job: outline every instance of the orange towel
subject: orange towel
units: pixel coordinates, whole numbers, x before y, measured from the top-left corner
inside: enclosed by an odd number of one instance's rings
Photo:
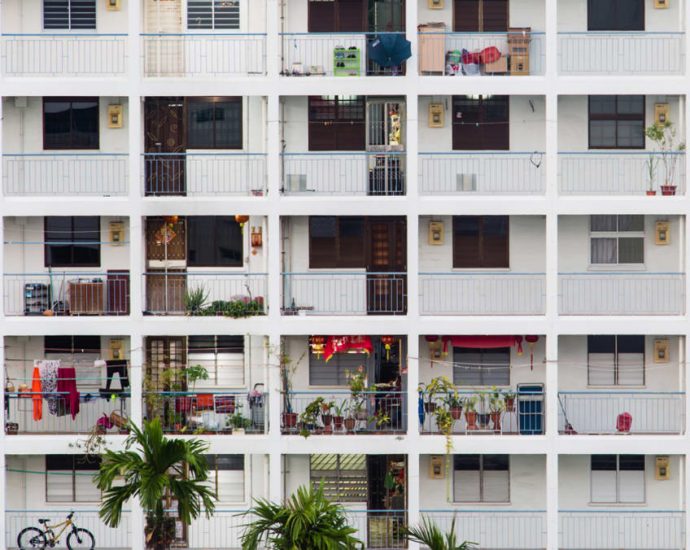
[[[42,401],[43,401],[40,371],[38,367],[34,367],[33,371],[31,391],[32,391],[33,417],[34,421],[40,421],[42,418]]]

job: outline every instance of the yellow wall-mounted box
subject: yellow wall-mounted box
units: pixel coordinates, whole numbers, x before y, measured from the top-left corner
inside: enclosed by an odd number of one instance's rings
[[[670,242],[670,233],[669,222],[665,221],[657,221],[655,227],[655,243],[658,245],[668,245]]]
[[[431,221],[428,228],[428,244],[437,246],[444,244],[444,226],[443,222]]]
[[[654,5],[655,9],[665,9],[669,8],[670,2],[670,0],[654,0]]]
[[[430,103],[428,110],[428,127],[433,128],[440,128],[444,127],[445,112],[444,107],[442,103]]]
[[[428,9],[443,9],[445,4],[443,0],[428,0]]]
[[[105,0],[106,2],[106,9],[109,11],[119,11],[121,8],[121,0]]]
[[[123,128],[123,106],[118,104],[108,105],[108,128]]]
[[[656,103],[654,107],[655,117],[655,124],[659,125],[663,125],[670,122],[669,115],[669,103]]]
[[[123,341],[120,339],[110,339],[110,348],[111,358],[116,360],[123,358]]]
[[[654,342],[654,363],[669,363],[669,339],[656,339]]]
[[[429,477],[432,479],[442,479],[445,477],[444,464],[444,457],[440,455],[430,455]]]
[[[120,221],[113,221],[109,223],[110,244],[115,245],[120,245],[124,243],[125,238],[124,223]]]
[[[668,456],[657,456],[655,460],[655,480],[670,480],[670,461]]]

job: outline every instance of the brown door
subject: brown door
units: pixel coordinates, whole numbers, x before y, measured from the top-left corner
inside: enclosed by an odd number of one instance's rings
[[[496,96],[481,96],[477,98],[468,96],[453,96],[453,104],[452,137],[454,150],[506,150],[510,149],[509,96]]]
[[[508,0],[454,0],[453,30],[456,32],[506,32],[508,27]]]
[[[147,98],[145,102],[145,151],[146,195],[182,195],[186,194],[185,175],[185,163],[184,102],[183,98],[173,97]]]
[[[161,394],[161,392],[182,391],[186,390],[186,378],[184,374],[184,368],[186,364],[186,342],[184,337],[146,337],[146,366],[144,384],[144,396],[145,412],[148,419],[159,418],[167,431],[172,430],[177,420],[176,415],[180,409],[180,397]]]
[[[367,264],[367,298],[369,314],[406,314],[406,228],[405,219],[398,217],[386,217],[384,218],[370,218],[368,222],[369,246]]]
[[[367,548],[381,548],[386,549],[407,547],[406,540],[403,534],[406,523],[407,490],[406,459],[405,455],[367,455],[367,468],[368,498],[367,507],[370,511],[367,515]]]
[[[181,314],[185,313],[185,301],[187,278],[186,273],[184,269],[170,269],[166,270],[148,270],[146,277],[146,312],[157,315],[174,314]]]
[[[130,291],[129,281],[130,281],[129,271],[107,271],[107,306],[109,315],[129,315]]]

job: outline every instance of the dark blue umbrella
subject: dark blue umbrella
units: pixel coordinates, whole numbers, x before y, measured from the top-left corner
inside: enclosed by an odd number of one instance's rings
[[[393,67],[401,65],[403,61],[411,57],[411,42],[405,39],[404,35],[396,33],[378,35],[373,41],[368,44],[368,58],[382,67]]]
[[[418,404],[418,412],[419,422],[421,426],[423,426],[425,418],[424,397],[424,393],[421,391],[419,391]]]

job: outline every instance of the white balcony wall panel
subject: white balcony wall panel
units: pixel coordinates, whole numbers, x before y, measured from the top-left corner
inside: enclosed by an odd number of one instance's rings
[[[1,20],[2,33],[45,33],[63,32],[68,33],[69,31],[43,31],[43,0],[5,0],[2,5]],[[130,6],[129,2],[121,2],[121,7],[119,11],[108,11],[105,2],[96,2],[96,30],[86,32],[105,33],[126,33],[128,26],[128,11]]]
[[[679,1],[669,3],[668,9],[655,9],[653,0],[645,0],[645,30],[654,32],[667,31],[683,31],[683,3]],[[558,32],[570,32],[587,31],[587,0],[558,0]]]
[[[545,27],[545,17],[544,4],[543,0],[514,0],[509,3],[509,18],[508,22],[510,27],[531,27],[532,31],[543,31]],[[445,2],[443,9],[429,9],[427,1],[418,1],[418,19],[420,23],[435,22],[441,22],[445,23],[447,32],[453,31],[453,2]]]

